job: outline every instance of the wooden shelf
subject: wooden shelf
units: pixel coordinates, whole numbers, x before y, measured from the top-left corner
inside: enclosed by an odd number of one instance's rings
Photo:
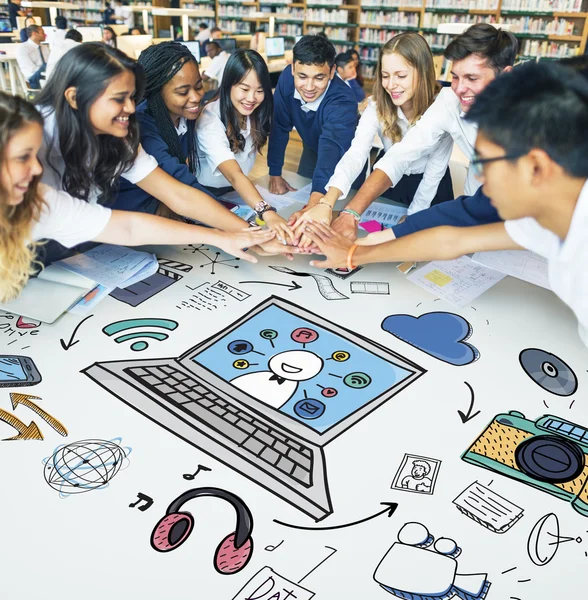
[[[574,42],[581,42],[582,40],[582,36],[564,35],[549,35],[548,38],[551,41]]]

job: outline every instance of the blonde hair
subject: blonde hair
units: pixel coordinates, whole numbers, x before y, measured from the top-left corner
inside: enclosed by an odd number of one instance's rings
[[[379,120],[383,125],[383,134],[397,144],[402,138],[402,134],[398,121],[398,109],[384,88],[382,82],[382,61],[384,56],[392,54],[398,54],[410,65],[416,69],[415,78],[415,91],[412,99],[413,105],[413,115],[409,123],[413,126],[429,107],[440,89],[440,85],[436,82],[433,58],[429,45],[420,34],[413,32],[406,32],[397,35],[390,39],[381,49],[376,70],[376,78],[373,95]]]
[[[5,182],[0,180],[0,302],[6,302],[18,296],[34,269],[36,244],[30,244],[30,237],[33,224],[39,218],[44,199],[36,192],[40,177],[36,176],[31,182],[22,202],[17,205],[10,204],[10,191],[6,189]],[[0,92],[0,168],[5,174],[6,164],[6,148],[12,137],[27,124],[33,122],[43,126],[43,119],[34,106],[23,99]]]

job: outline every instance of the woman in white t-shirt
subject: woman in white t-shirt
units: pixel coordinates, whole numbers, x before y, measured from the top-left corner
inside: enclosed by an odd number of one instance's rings
[[[266,63],[258,52],[247,49],[239,49],[232,54],[227,63],[217,97],[204,108],[197,124],[197,143],[199,166],[198,181],[212,192],[219,195],[233,188],[281,240],[285,245],[287,239],[294,243],[294,236],[286,221],[262,197],[257,189],[247,177],[254,165],[257,153],[267,144],[273,113],[273,98],[270,77]]]
[[[241,249],[265,242],[273,236],[271,232],[248,229],[244,231],[227,233],[146,214],[111,210],[98,204],[93,204],[73,198],[67,193],[39,183],[43,169],[37,157],[43,140],[43,119],[37,110],[24,99],[0,92],[0,229],[0,302],[6,302],[18,296],[32,272],[35,260],[35,242],[40,239],[54,239],[68,247],[87,241],[129,245],[202,243],[214,245],[232,254],[251,262],[256,262],[255,258],[245,253]]]
[[[45,118],[44,143],[39,157],[44,167],[42,181],[54,188],[64,190],[72,196],[92,203],[107,204],[114,201],[121,177],[133,183],[167,206],[172,212],[227,231],[239,231],[246,225],[244,221],[201,191],[180,182],[158,167],[157,160],[143,151],[139,141],[139,131],[135,118],[135,98],[142,94],[144,76],[142,68],[133,60],[120,51],[100,43],[84,43],[68,52],[58,63],[52,76],[37,99],[37,105]],[[276,252],[271,244],[263,250]]]

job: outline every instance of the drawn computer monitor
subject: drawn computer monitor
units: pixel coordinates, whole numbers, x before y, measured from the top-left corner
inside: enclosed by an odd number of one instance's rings
[[[0,18],[0,33],[11,33],[12,29],[9,18]]]
[[[222,50],[230,54],[234,52],[237,48],[237,42],[235,38],[222,38],[214,40],[216,42],[220,45]]]
[[[99,27],[76,27],[76,29],[82,36],[84,42],[100,42],[103,38],[102,33],[102,29]]]
[[[117,48],[133,59],[137,59],[141,52],[148,47],[152,45],[152,35],[124,35],[117,37]]]
[[[195,58],[198,63],[200,63],[200,43],[197,41],[189,41],[187,42],[181,42],[182,44],[188,48]]]
[[[265,43],[265,49],[266,55],[268,59],[275,58],[283,58],[285,51],[285,41],[283,37],[274,37],[272,38],[266,38]]]

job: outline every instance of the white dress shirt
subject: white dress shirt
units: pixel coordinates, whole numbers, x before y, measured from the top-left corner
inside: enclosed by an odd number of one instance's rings
[[[384,171],[395,185],[413,162],[426,154],[430,154],[434,147],[445,134],[449,134],[465,155],[471,159],[474,153],[474,147],[477,135],[477,125],[465,120],[465,115],[462,111],[457,97],[450,88],[443,88],[433,103],[415,125],[406,135],[401,142],[392,146],[381,160],[373,167]],[[473,195],[480,186],[471,168],[469,168],[465,184],[465,195]]]
[[[205,69],[204,74],[213,79],[216,79],[220,85],[223,75],[225,67],[230,55],[226,51],[222,51],[222,52],[213,58],[210,63],[208,67]]]
[[[52,52],[55,46],[62,44],[65,40],[65,36],[68,30],[60,29],[55,29],[52,34],[50,40],[48,38],[49,45]]]
[[[18,65],[26,80],[28,81],[43,65],[43,59],[41,56],[41,46],[29,38],[26,42],[19,44],[16,51],[16,57]]]
[[[369,158],[375,135],[379,137],[386,153],[394,146],[394,142],[384,134],[382,124],[379,120],[375,101],[370,97],[368,104],[361,117],[351,146],[339,162],[333,175],[326,186],[327,191],[330,187],[336,187],[343,193],[341,198],[345,198],[349,192],[354,181],[360,174]],[[429,207],[436,193],[440,181],[444,175],[447,168],[453,147],[453,141],[449,133],[440,136],[438,141],[429,149],[424,152],[415,160],[407,165],[404,175],[417,174],[423,174],[423,178],[408,209],[409,215]],[[398,124],[404,138],[410,129],[409,123],[402,110],[398,107]],[[381,160],[375,166],[379,168]]]
[[[48,79],[60,59],[71,49],[80,44],[72,39],[65,39],[58,43],[54,43],[48,59],[45,73]]]
[[[236,160],[244,174],[248,175],[255,163],[256,155],[250,130],[250,119],[247,117],[247,128],[240,132],[245,140],[245,150],[235,153],[231,151],[230,144],[226,134],[226,128],[221,119],[219,99],[205,106],[197,122],[196,133],[199,167],[198,182],[203,185],[220,188],[232,185],[218,169],[219,165],[228,160]]]
[[[583,187],[577,202],[567,236],[563,241],[553,232],[544,228],[533,218],[529,217],[505,222],[506,231],[514,242],[548,259],[548,281],[553,292],[572,309],[578,319],[580,336],[584,344],[588,347],[588,270],[586,266],[588,262],[588,181]]]
[[[211,31],[209,28],[205,28],[207,29],[201,31],[197,34],[196,39],[198,42],[202,44],[210,39],[211,35]]]

